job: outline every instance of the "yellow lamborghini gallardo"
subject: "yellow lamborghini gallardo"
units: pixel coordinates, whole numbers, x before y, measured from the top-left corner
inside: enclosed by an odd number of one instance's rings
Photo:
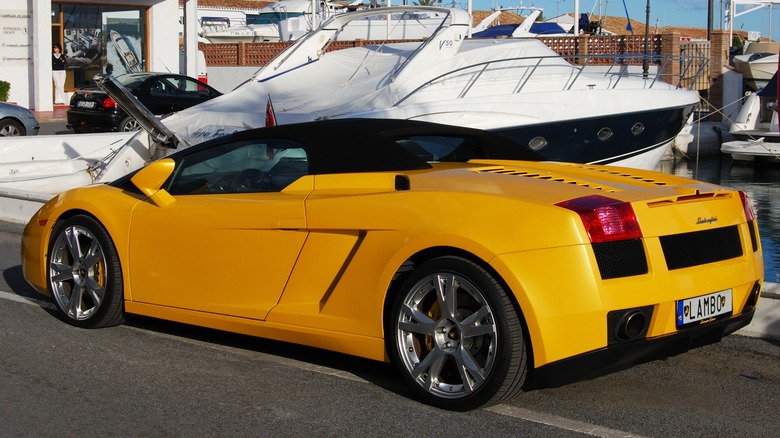
[[[714,342],[750,322],[759,299],[763,278],[762,255],[754,213],[744,192],[657,172],[581,164],[539,162],[510,141],[483,131],[399,120],[332,120],[243,131],[179,151],[115,182],[66,191],[45,204],[25,228],[22,247],[24,276],[37,290],[52,297],[64,321],[84,328],[120,324],[131,313],[302,344],[394,363],[422,401],[448,409],[465,410],[506,400],[533,386],[559,385]]]

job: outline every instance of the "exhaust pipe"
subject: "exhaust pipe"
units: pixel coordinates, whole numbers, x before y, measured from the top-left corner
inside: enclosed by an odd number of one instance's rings
[[[640,337],[647,329],[648,322],[646,317],[641,311],[632,311],[623,317],[618,326],[618,337],[623,340],[631,340]]]
[[[653,306],[643,306],[645,307],[613,311],[609,312],[607,316],[607,320],[609,333],[609,342],[613,343],[629,341],[639,339],[646,337],[653,312]]]

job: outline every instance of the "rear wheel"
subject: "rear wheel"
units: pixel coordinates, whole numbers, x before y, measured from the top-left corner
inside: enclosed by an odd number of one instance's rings
[[[13,136],[23,136],[27,134],[23,126],[18,122],[14,120],[7,120],[0,120],[0,137]]]
[[[141,127],[137,120],[130,116],[126,116],[120,123],[119,127],[119,131],[124,132],[138,131]]]
[[[467,410],[502,401],[521,393],[527,374],[527,355],[521,322],[503,287],[485,269],[465,259],[457,257],[441,257],[425,263],[415,270],[406,280],[394,298],[385,333],[388,351],[393,362],[421,400],[432,405],[451,410]]]
[[[116,250],[108,234],[96,220],[88,216],[79,215],[58,223],[52,233],[53,239],[49,249],[48,264],[49,286],[54,297],[56,306],[62,317],[69,323],[80,327],[93,328],[116,325],[124,322],[123,307],[123,286],[121,270]]]

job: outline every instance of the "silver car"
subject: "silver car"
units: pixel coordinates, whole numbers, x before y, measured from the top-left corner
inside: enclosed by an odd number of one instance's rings
[[[11,136],[37,135],[40,127],[32,111],[26,108],[11,103],[0,102],[0,137]]]

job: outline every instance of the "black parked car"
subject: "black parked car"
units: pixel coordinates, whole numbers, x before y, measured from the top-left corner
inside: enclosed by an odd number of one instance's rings
[[[155,115],[162,115],[185,109],[221,95],[219,91],[202,82],[190,77],[178,74],[146,72],[147,73],[134,73],[118,76],[117,80],[134,95]],[[133,131],[141,128],[135,119],[124,112],[111,97],[96,86],[81,88],[73,94],[67,114],[68,127],[77,133],[88,132]]]

